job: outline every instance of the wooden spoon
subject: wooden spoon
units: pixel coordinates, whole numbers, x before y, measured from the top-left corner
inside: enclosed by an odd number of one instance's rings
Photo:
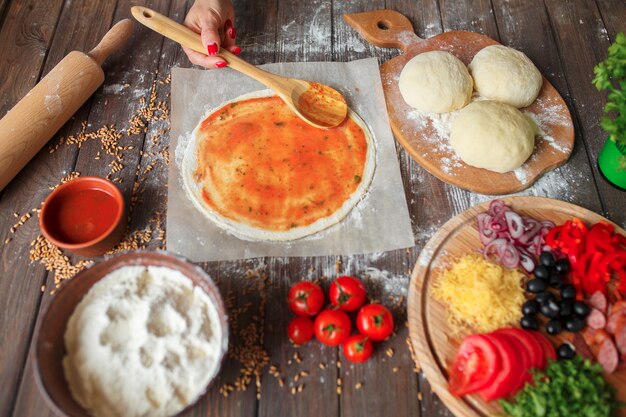
[[[347,117],[347,106],[345,98],[336,90],[324,84],[279,76],[262,70],[248,63],[222,48],[217,54],[227,62],[229,66],[258,81],[275,91],[294,112],[306,122],[315,127],[326,129],[337,127]],[[135,6],[130,9],[134,17],[142,24],[168,38],[195,51],[208,55],[201,41],[200,35],[188,28],[146,7]]]

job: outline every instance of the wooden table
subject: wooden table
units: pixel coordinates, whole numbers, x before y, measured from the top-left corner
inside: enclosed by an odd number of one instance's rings
[[[236,416],[312,415],[385,416],[445,415],[449,413],[432,393],[421,373],[415,373],[407,344],[405,297],[411,268],[427,239],[449,218],[487,198],[446,185],[423,170],[398,146],[398,156],[416,244],[413,248],[371,255],[303,258],[267,258],[233,262],[215,262],[202,265],[218,283],[230,307],[233,352],[256,353],[251,359],[261,359],[267,352],[267,366],[257,367],[258,389],[253,367],[249,389],[224,395],[240,375],[241,362],[230,357],[208,395],[187,415]],[[411,19],[419,36],[428,37],[449,30],[477,31],[525,52],[564,97],[575,119],[576,145],[568,164],[543,178],[524,194],[545,196],[577,203],[626,226],[626,193],[613,189],[599,175],[595,160],[606,136],[598,124],[605,99],[591,84],[593,66],[604,57],[617,32],[626,30],[626,7],[623,0],[459,0],[378,0],[346,1],[311,0],[235,1],[237,30],[244,58],[256,64],[287,61],[348,61],[377,55],[382,63],[398,51],[378,49],[367,44],[341,20],[344,13],[387,8],[401,11]],[[153,119],[146,110],[152,89],[158,101],[168,102],[169,85],[166,78],[173,66],[191,66],[177,45],[138,25],[129,47],[107,61],[105,84],[0,195],[0,265],[0,416],[44,416],[53,414],[37,390],[29,354],[37,321],[53,296],[54,274],[29,259],[30,243],[40,235],[35,211],[53,186],[71,172],[116,178],[128,202],[132,201],[131,232],[152,229],[147,248],[162,247],[154,213],[166,211],[168,120],[151,120],[136,134],[127,133],[130,119],[139,111]],[[130,7],[139,2],[124,0],[0,0],[0,115],[4,114],[71,50],[90,50],[115,21],[130,16]],[[285,332],[290,316],[284,302],[290,283],[303,278],[335,277],[338,271],[369,276],[368,283],[376,298],[394,308],[398,332],[392,339],[377,346],[373,360],[361,365],[349,365],[338,350],[311,343],[296,350],[288,341]],[[60,138],[78,134],[84,121],[87,134],[112,123],[122,133],[123,158],[117,167],[108,165],[113,161],[97,138],[86,140],[80,148],[75,144],[59,144]],[[154,0],[145,5],[182,22],[191,2]],[[248,277],[246,269],[258,271]]]

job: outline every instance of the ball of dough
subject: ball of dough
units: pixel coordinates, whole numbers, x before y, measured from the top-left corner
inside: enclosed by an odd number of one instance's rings
[[[402,95],[407,104],[421,111],[440,113],[450,112],[463,107],[470,102],[473,89],[473,81],[466,66],[460,60],[450,53],[441,51],[430,51],[418,55],[413,58],[404,66],[399,79],[399,88]]]
[[[533,152],[534,145],[537,128],[533,121],[513,106],[495,101],[475,101],[459,111],[458,116],[452,121],[450,137],[451,146],[464,162],[472,166],[502,173],[514,170],[522,165]]]
[[[542,75],[529,58],[522,52],[500,45],[493,45],[484,48],[477,53],[470,64],[469,68],[474,80],[474,87],[480,95],[490,99],[499,101],[520,108],[528,106],[537,98],[543,82]]]

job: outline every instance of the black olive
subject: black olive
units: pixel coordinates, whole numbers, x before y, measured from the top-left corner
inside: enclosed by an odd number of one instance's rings
[[[556,313],[560,313],[561,308],[561,304],[558,301],[554,300],[550,300],[546,303],[548,307],[549,308]]]
[[[554,318],[558,316],[559,314],[559,310],[554,310],[556,309],[551,308],[550,304],[554,303],[554,301],[550,301],[550,302],[542,304],[540,310],[543,315],[548,318]]]
[[[577,332],[581,330],[585,327],[585,321],[579,317],[575,316],[568,318],[565,322],[565,327],[568,331],[573,332]]]
[[[563,325],[560,320],[556,319],[552,319],[546,324],[545,328],[548,334],[552,335],[556,335],[562,332],[563,330]]]
[[[555,300],[555,298],[553,294],[547,291],[545,291],[538,294],[537,295],[535,299],[542,305],[545,304],[551,300]]]
[[[575,301],[573,305],[573,309],[576,315],[577,315],[582,318],[583,318],[587,317],[590,313],[591,310],[587,304],[581,301]]]
[[[550,275],[550,271],[549,270],[546,266],[543,265],[539,265],[535,267],[534,272],[535,277],[543,280],[547,280],[548,279]]]
[[[549,283],[551,287],[556,288],[561,288],[563,284],[563,282],[560,276],[558,275],[551,275],[549,279]]]
[[[564,285],[561,289],[561,298],[564,300],[571,300],[575,298],[576,296],[576,290],[574,286],[570,284],[566,284],[568,285]]]
[[[560,359],[570,359],[574,357],[576,353],[575,351],[569,343],[564,343],[559,346],[557,350],[557,354]]]
[[[539,293],[545,291],[546,287],[546,282],[539,279],[534,279],[529,281],[528,280],[527,287],[528,291],[532,293]]]
[[[557,261],[555,265],[555,269],[557,273],[563,274],[567,273],[570,269],[570,262],[566,259],[562,259]]]
[[[555,264],[555,259],[552,253],[548,251],[544,251],[540,254],[540,258],[539,258],[541,265],[543,265],[549,268],[553,267]]]
[[[522,328],[530,330],[538,330],[539,326],[539,322],[538,321],[534,316],[528,315],[524,315],[522,318],[520,323]]]
[[[572,315],[573,313],[573,302],[570,300],[563,300],[561,303],[561,307],[560,314],[559,312],[560,317],[568,317]]]
[[[540,308],[540,305],[538,301],[534,300],[527,300],[522,306],[522,311],[524,315],[534,315],[538,313]]]

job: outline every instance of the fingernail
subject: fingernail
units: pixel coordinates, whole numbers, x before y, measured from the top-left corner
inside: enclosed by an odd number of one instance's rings
[[[235,47],[234,49],[233,47],[232,53],[237,56],[241,53],[241,48],[239,47]]]
[[[227,66],[227,62],[223,61],[220,61],[215,64],[216,69],[217,68],[222,68]]]
[[[229,28],[233,26],[232,21],[229,19],[227,19],[225,23],[225,28]]]
[[[217,44],[215,43],[210,43],[212,44],[208,44],[207,49],[209,55],[212,56],[217,54],[218,50]]]
[[[230,39],[235,39],[236,37],[236,29],[233,27],[229,29],[229,36],[232,38]]]

